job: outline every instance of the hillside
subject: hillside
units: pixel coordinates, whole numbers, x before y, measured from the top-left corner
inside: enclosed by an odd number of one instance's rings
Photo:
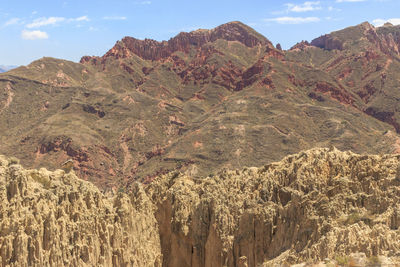
[[[215,175],[198,179],[184,174],[174,173],[158,177],[149,186],[135,183],[129,192],[120,191],[115,195],[104,195],[93,185],[61,170],[51,172],[44,169],[36,170],[27,170],[18,165],[16,160],[0,157],[0,242],[0,261],[3,266],[41,266],[45,265],[100,266],[227,266],[279,266],[304,262],[315,262],[324,261],[326,265],[345,264],[349,266],[373,266],[384,263],[388,266],[400,263],[399,208],[400,185],[399,178],[400,155],[362,155],[330,149],[314,149],[285,157],[282,161],[269,164],[259,168],[246,168],[242,170],[220,172]]]
[[[398,74],[400,67],[400,26],[394,26],[390,24],[376,28],[367,22],[359,25],[325,35],[314,40],[309,44],[297,45],[292,50],[287,53],[288,60],[298,62],[308,66],[316,67],[324,71],[337,80],[345,87],[347,91],[357,95],[361,100],[359,109],[383,122],[393,125],[398,133],[400,130],[400,116],[397,110],[398,104],[400,97]]]
[[[399,67],[397,53],[376,47],[387,37],[397,43],[396,27],[376,29],[366,23],[342,31],[357,31],[357,34],[332,33],[322,40],[347,40],[337,47],[329,46],[343,41],[326,41],[328,45],[323,46],[321,40],[290,51],[276,50],[270,41],[249,27],[239,22],[231,22],[212,29],[181,33],[168,41],[140,40],[130,37],[124,38],[102,57],[83,57],[80,63],[51,58],[44,58],[0,75],[0,153],[20,158],[23,164],[32,168],[46,167],[53,170],[69,159],[74,160],[74,168],[79,177],[92,181],[103,190],[116,190],[137,181],[149,182],[158,175],[177,170],[197,177],[206,176],[221,169],[235,169],[247,166],[260,166],[280,159],[289,154],[314,147],[334,145],[340,149],[363,153],[391,153],[400,151],[396,107],[396,72]],[[347,64],[351,60],[358,66],[365,66],[365,75],[355,71],[344,79],[338,76],[352,65]],[[371,32],[379,35],[372,45],[369,39],[361,44],[355,39]],[[362,93],[368,83],[377,88],[370,97]]]

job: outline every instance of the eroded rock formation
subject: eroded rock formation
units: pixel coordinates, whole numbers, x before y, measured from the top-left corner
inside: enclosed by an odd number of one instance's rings
[[[222,171],[217,175],[200,179],[196,179],[177,173],[160,176],[147,186],[135,184],[128,193],[119,192],[113,196],[105,196],[89,183],[78,179],[73,173],[66,174],[62,171],[50,172],[43,170],[25,170],[13,160],[1,158],[0,163],[0,253],[2,265],[19,266],[68,265],[75,266],[230,266],[280,266],[287,263],[316,262],[332,259],[336,263],[344,259],[367,263],[383,259],[391,264],[399,262],[400,248],[400,180],[400,155],[361,155],[330,149],[314,149],[284,158],[281,162],[273,163],[260,168],[249,168],[238,171]]]
[[[25,170],[13,160],[8,160],[0,156],[0,266],[7,266],[153,266],[161,266],[162,258],[160,251],[160,246],[157,223],[153,215],[153,207],[142,189],[138,187],[130,194],[119,194],[112,198],[105,197],[94,185],[79,179],[72,173],[65,174],[62,170],[51,172],[44,169],[36,170]]]
[[[159,60],[171,56],[174,52],[179,51],[188,53],[192,47],[198,48],[207,43],[222,39],[229,41],[237,41],[242,43],[248,47],[253,47],[257,45],[265,45],[273,49],[272,43],[252,30],[247,26],[239,22],[230,22],[217,27],[211,30],[200,29],[192,32],[182,32],[175,37],[167,41],[158,42],[158,41],[150,39],[141,40],[130,37],[125,37],[120,41],[102,57],[103,60],[110,57],[116,59],[131,57],[134,54],[146,60]],[[85,56],[81,58],[81,63],[89,62],[91,59],[96,60],[96,57]]]
[[[326,149],[315,149],[285,158],[281,162],[268,165],[263,168],[251,168],[240,171],[231,171],[223,172],[216,176],[198,180],[183,176],[163,176],[148,188],[151,197],[158,205],[157,219],[160,225],[161,245],[164,257],[163,266],[242,266],[244,258],[247,266],[258,266],[264,262],[274,264],[293,263],[311,260],[321,260],[360,251],[370,257],[374,255],[399,256],[399,197],[400,183],[398,170],[399,156],[394,155],[380,156],[366,156]],[[170,227],[164,223],[172,221]]]

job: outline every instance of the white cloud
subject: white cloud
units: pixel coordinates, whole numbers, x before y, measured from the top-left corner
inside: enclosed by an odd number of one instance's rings
[[[105,20],[125,20],[128,18],[124,16],[106,16],[102,18]]]
[[[320,20],[320,18],[316,17],[290,17],[286,16],[284,17],[280,17],[274,18],[264,19],[264,21],[271,22],[275,22],[281,24],[299,24],[315,22],[319,22]]]
[[[144,5],[148,5],[152,4],[152,2],[147,0],[143,1],[135,2],[137,4]]]
[[[4,23],[4,26],[7,26],[19,24],[21,21],[21,19],[19,18],[12,18],[10,19]]]
[[[43,17],[41,18],[36,19],[31,23],[26,25],[27,28],[38,28],[44,26],[50,25],[54,25],[60,22],[66,21],[64,17],[51,17],[47,18]]]
[[[285,4],[287,7],[287,11],[290,12],[303,12],[319,10],[321,9],[320,2],[321,1],[307,1],[302,4],[293,4],[291,3]]]
[[[363,2],[367,0],[336,0],[337,3],[350,2]]]
[[[343,11],[341,9],[333,7],[334,6],[329,6],[328,9],[328,11]]]
[[[392,18],[387,20],[381,19],[376,19],[372,21],[372,24],[377,27],[383,26],[384,24],[388,22],[394,25],[400,25],[400,18]]]
[[[91,20],[87,17],[89,16],[80,16],[82,17],[78,17],[74,19],[69,19],[69,21],[89,21]]]
[[[78,22],[89,21],[91,20],[87,17],[89,16],[80,16],[82,17],[73,18],[69,18],[69,19],[62,17],[47,17],[49,18],[43,17],[39,18],[28,24],[25,26],[29,29],[34,28],[39,28],[44,26],[55,25],[56,25],[63,22]]]
[[[44,39],[48,39],[48,34],[45,32],[37,30],[32,31],[24,30],[23,30],[21,34],[22,39],[29,40]]]

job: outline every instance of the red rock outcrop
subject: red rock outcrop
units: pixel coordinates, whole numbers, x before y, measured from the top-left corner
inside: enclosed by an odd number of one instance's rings
[[[379,120],[387,123],[393,125],[393,126],[399,134],[400,130],[400,123],[396,120],[395,116],[395,112],[392,111],[380,110],[378,108],[372,107],[368,107],[365,111],[365,113],[374,117]]]
[[[343,48],[343,42],[338,39],[329,35],[324,35],[320,37],[315,39],[311,42],[311,45],[314,46],[328,50],[334,50],[332,49],[342,50]]]
[[[309,47],[312,47],[308,41],[304,41],[304,40],[300,42],[291,47],[290,50],[297,50],[295,49],[303,50]]]
[[[355,101],[353,96],[341,86],[335,86],[331,84],[324,82],[318,82],[314,90],[317,92],[326,93],[330,95],[331,97],[344,104],[353,105]]]
[[[260,45],[274,46],[264,37],[260,36],[247,26],[239,22],[231,22],[217,27],[211,30],[203,30],[201,29],[187,33],[188,32],[181,32],[175,37],[167,41],[158,42],[158,41],[150,39],[141,40],[131,37],[125,37],[120,41],[117,42],[114,47],[105,54],[103,58],[111,57],[117,59],[131,57],[133,54],[147,60],[158,60],[169,57],[176,51],[189,52],[192,47],[196,48],[200,47],[206,43],[215,41],[218,39],[222,39],[230,41],[238,41],[249,47]],[[97,58],[85,56],[81,58],[81,63],[86,63],[92,60],[97,60]]]

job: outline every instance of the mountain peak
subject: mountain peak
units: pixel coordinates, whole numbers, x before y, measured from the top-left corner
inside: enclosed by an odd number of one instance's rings
[[[389,22],[385,22],[387,23],[384,23],[383,27],[392,27],[395,26],[391,23]]]
[[[376,30],[373,25],[366,21],[357,25],[350,27],[324,35],[312,40],[311,45],[328,50],[334,50],[332,49],[343,50],[346,43],[351,42],[358,40],[365,39],[371,39],[370,36],[372,35],[376,35]]]
[[[229,41],[239,41],[243,43],[247,46],[251,47],[255,46],[259,44],[265,44],[270,43],[269,40],[259,33],[252,28],[243,23],[239,21],[232,21],[234,22],[229,22],[221,25],[209,31],[214,32],[216,39],[225,39]]]
[[[365,28],[363,29],[368,29],[368,30],[376,27],[374,27],[374,26],[367,21],[366,21],[362,23],[356,26],[356,27],[359,26]]]
[[[204,29],[200,29],[189,32],[181,32],[176,36],[167,41],[158,41],[150,39],[141,40],[131,37],[124,37],[121,41],[117,41],[114,47],[107,52],[103,57],[104,58],[110,57],[117,58],[125,58],[136,55],[146,60],[157,60],[168,57],[173,53],[177,51],[188,52],[192,48],[200,47],[206,43],[213,42],[219,39],[230,41],[236,41],[240,42],[248,47],[253,47],[259,45],[266,45],[272,47],[272,43],[266,38],[250,27],[238,21],[233,21],[219,26],[213,29],[208,30]],[[83,63],[90,61],[91,57],[83,57],[80,62]]]

